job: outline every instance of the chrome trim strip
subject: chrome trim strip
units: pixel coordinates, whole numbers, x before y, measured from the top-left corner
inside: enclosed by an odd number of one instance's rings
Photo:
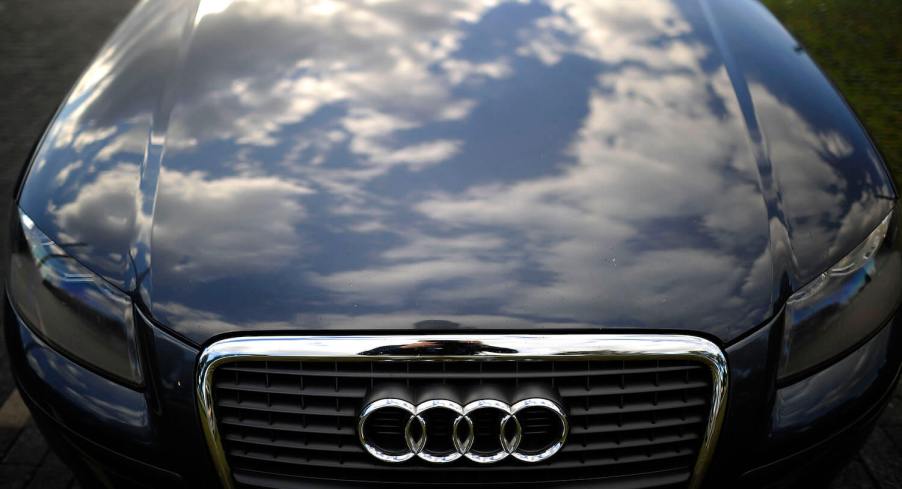
[[[702,338],[684,335],[630,334],[550,334],[544,335],[475,334],[469,335],[321,336],[281,336],[228,338],[214,343],[201,352],[196,377],[196,390],[199,412],[214,464],[225,488],[232,489],[235,485],[224,451],[215,417],[212,380],[216,368],[224,363],[239,360],[253,361],[270,360],[336,361],[522,359],[547,360],[594,360],[659,359],[700,361],[709,367],[712,377],[712,399],[710,416],[689,487],[693,489],[699,488],[711,459],[718,438],[726,407],[728,379],[728,365],[723,351],[713,343]]]

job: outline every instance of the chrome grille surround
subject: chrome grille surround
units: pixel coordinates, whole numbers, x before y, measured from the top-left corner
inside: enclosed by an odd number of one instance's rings
[[[728,382],[728,368],[725,355],[717,345],[700,337],[683,335],[643,334],[485,334],[463,335],[323,336],[262,336],[229,338],[215,342],[201,353],[196,374],[196,391],[201,422],[214,464],[224,487],[231,489],[236,486],[224,449],[215,413],[213,375],[218,367],[228,362],[241,361],[295,360],[300,361],[337,361],[446,360],[467,361],[490,360],[577,360],[596,361],[639,360],[686,360],[700,362],[710,370],[712,383],[710,409],[702,441],[689,484],[690,489],[700,487],[715,447],[725,412]],[[452,345],[465,345],[466,355]],[[437,353],[435,344],[443,345]]]

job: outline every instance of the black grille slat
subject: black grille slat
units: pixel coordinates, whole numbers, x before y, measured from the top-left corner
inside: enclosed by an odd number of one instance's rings
[[[360,454],[365,454],[364,450],[359,445],[353,444],[346,444],[339,448],[337,444],[318,442],[309,443],[300,441],[291,441],[279,440],[273,441],[270,437],[260,436],[242,436],[234,434],[228,434],[225,439],[233,442],[250,445],[276,447],[297,450],[325,452],[336,452]]]
[[[291,455],[275,456],[268,452],[234,449],[229,451],[229,455],[239,458],[247,458],[281,464],[300,466],[330,467],[344,469],[357,469],[389,472],[396,469],[388,466],[371,464],[364,459],[342,462],[335,459],[331,459],[324,455],[317,457],[303,457]],[[567,469],[591,467],[601,467],[613,465],[623,465],[688,457],[693,452],[686,447],[649,454],[637,454],[624,457],[603,457],[595,458],[588,462],[582,462],[577,459],[563,459],[553,464],[556,469]],[[510,468],[505,468],[500,465],[462,466],[454,469],[460,471],[470,471],[480,475],[491,472],[508,472]],[[432,466],[419,466],[414,465],[403,468],[409,472],[421,472],[425,475],[435,474],[436,468]],[[519,465],[516,471],[548,471],[550,466],[541,464]]]
[[[363,388],[356,388],[344,389],[340,391],[335,391],[334,387],[327,388],[307,387],[302,389],[296,386],[292,387],[274,385],[269,387],[263,386],[240,384],[236,384],[228,382],[218,382],[215,386],[216,389],[264,393],[268,392],[271,393],[303,396],[322,397],[343,397],[357,399],[363,398],[367,390]]]
[[[691,407],[702,406],[707,404],[707,399],[694,396],[685,401],[681,400],[669,401],[660,402],[656,404],[652,403],[646,403],[628,404],[623,406],[615,405],[591,406],[587,408],[580,406],[572,406],[570,412],[571,416],[582,415],[593,415],[622,413],[643,412],[661,411]]]
[[[623,387],[613,386],[594,388],[588,390],[581,386],[561,387],[560,390],[561,395],[566,397],[577,396],[598,396],[623,395],[681,390],[699,389],[708,387],[710,385],[702,381],[696,381],[687,383],[674,382],[657,386],[651,383],[645,383],[635,386],[627,386]]]
[[[676,470],[664,470],[653,472],[647,472],[639,474],[630,474],[628,489],[642,489],[671,488],[679,484],[687,482],[691,476],[691,472]],[[296,487],[297,480],[283,474],[260,470],[246,470],[235,473],[235,479],[246,487]],[[314,482],[308,485],[313,488],[324,481],[312,478]],[[367,482],[359,479],[345,479],[349,482]],[[418,486],[433,485],[427,482],[418,484]],[[551,483],[558,482],[567,482],[563,481],[550,481]],[[618,481],[612,479],[612,484]]]
[[[632,422],[618,423],[592,424],[587,428],[580,426],[575,426],[571,428],[571,434],[594,434],[609,433],[626,432],[685,426],[689,426],[702,423],[704,417],[700,415],[695,415],[681,419],[679,418],[675,419],[651,421]]]
[[[224,371],[244,373],[290,375],[296,375],[314,377],[378,379],[472,379],[476,378],[491,379],[522,379],[545,378],[581,378],[611,375],[615,376],[648,373],[655,373],[656,371],[681,372],[698,370],[702,367],[695,366],[647,368],[609,370],[605,369],[593,369],[580,371],[534,372],[522,372],[517,374],[484,372],[477,375],[469,372],[464,373],[420,372],[367,372],[354,370],[338,371],[310,370],[302,370],[292,371],[262,367],[237,367],[227,366],[220,369]]]
[[[344,427],[336,427],[333,423],[326,425],[320,425],[308,424],[304,426],[301,424],[294,424],[253,420],[241,419],[235,416],[224,416],[220,421],[221,424],[242,427],[274,430],[279,431],[309,433],[315,433],[324,435],[347,436],[356,436],[356,433],[351,425]]]
[[[349,407],[340,409],[321,407],[312,407],[308,406],[303,408],[286,405],[280,405],[248,401],[244,400],[240,402],[239,401],[218,401],[216,406],[225,408],[249,410],[265,412],[271,412],[291,414],[300,414],[330,416],[340,416],[351,417],[355,416],[355,410]]]
[[[591,443],[584,446],[580,444],[570,444],[565,446],[560,453],[565,454],[567,453],[608,450],[622,448],[632,448],[670,444],[693,442],[699,438],[699,433],[688,433],[663,436],[650,441],[646,436],[625,441],[603,441]]]
[[[711,372],[699,362],[684,360],[629,359],[612,361],[560,360],[450,360],[332,361],[271,359],[267,361],[235,361],[219,367],[213,375],[214,409],[227,460],[236,480],[248,488],[273,487],[315,481],[392,482],[419,485],[440,481],[457,484],[501,484],[513,482],[591,481],[599,487],[618,487],[628,481],[630,487],[667,488],[684,487],[692,472],[708,420],[712,391]],[[360,410],[380,388],[404,387],[415,393],[435,385],[465,392],[477,385],[506,387],[528,386],[557,395],[570,421],[570,434],[564,448],[551,459],[532,465],[509,458],[496,464],[480,465],[463,459],[448,465],[430,464],[416,458],[401,464],[381,463],[364,450],[357,437],[356,424]],[[554,424],[550,418],[524,412],[529,433],[542,433]],[[383,435],[402,428],[396,419],[374,420],[373,433]]]

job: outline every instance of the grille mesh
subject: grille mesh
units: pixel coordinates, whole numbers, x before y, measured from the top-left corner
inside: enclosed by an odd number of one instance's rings
[[[215,412],[227,460],[240,487],[303,487],[314,480],[320,485],[330,481],[370,482],[483,484],[516,482],[551,483],[592,480],[594,487],[671,488],[687,486],[703,438],[712,396],[712,382],[709,370],[698,362],[641,360],[607,361],[485,360],[477,361],[371,361],[339,362],[274,360],[261,362],[237,361],[221,365],[213,375]],[[450,465],[432,465],[417,459],[398,465],[379,462],[363,450],[356,437],[355,422],[369,392],[388,386],[403,386],[413,392],[439,384],[464,391],[480,384],[506,386],[539,385],[558,394],[570,421],[570,435],[564,448],[549,460],[527,465],[510,458],[492,465],[477,465],[462,459]],[[399,421],[388,416],[382,421],[386,431],[397,430]]]

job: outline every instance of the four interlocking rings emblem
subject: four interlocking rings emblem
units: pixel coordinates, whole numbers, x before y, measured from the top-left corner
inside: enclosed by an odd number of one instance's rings
[[[494,463],[511,456],[523,462],[539,462],[552,456],[562,448],[566,440],[569,428],[567,419],[561,407],[555,402],[541,398],[525,399],[512,405],[496,400],[487,399],[474,401],[464,405],[448,400],[429,400],[416,405],[403,400],[390,398],[375,401],[367,405],[361,412],[357,427],[358,435],[363,446],[370,454],[382,461],[398,463],[417,457],[432,463],[449,463],[464,457],[478,463]],[[367,422],[378,412],[391,409],[403,411],[408,416],[402,432],[397,434],[404,437],[401,450],[388,450],[380,447],[367,438]],[[524,436],[524,422],[517,415],[527,409],[543,410],[559,421],[559,426],[553,429],[552,438],[540,448],[528,451],[520,449]],[[451,423],[444,432],[449,433],[453,450],[436,453],[427,448],[427,422],[430,412],[444,410],[451,413],[438,422]],[[492,419],[498,419],[497,430],[498,446],[493,449],[477,451],[474,446],[477,431],[473,417],[484,410],[495,411]]]

